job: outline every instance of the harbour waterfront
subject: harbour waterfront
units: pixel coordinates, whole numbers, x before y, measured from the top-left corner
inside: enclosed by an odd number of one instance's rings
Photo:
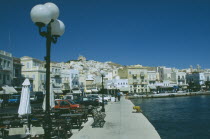
[[[184,139],[189,138],[198,139],[196,138],[203,139],[208,139],[210,136],[210,113],[209,109],[210,103],[210,96],[209,95],[205,95],[201,96],[180,97],[164,98],[134,99],[130,100],[136,105],[140,106],[143,111],[143,113],[148,119],[152,124],[158,132],[161,138],[164,139],[177,139],[175,138]]]
[[[176,93],[163,93],[157,94],[143,95],[129,96],[126,97],[129,99],[144,98],[158,98],[173,97],[180,97],[184,96],[182,97],[189,96],[204,95],[210,95],[210,92],[208,91],[204,92],[190,92]]]
[[[159,135],[153,126],[148,120],[142,113],[135,113],[133,109],[133,103],[129,100],[128,100],[123,97],[120,101],[115,102],[111,102],[106,105],[106,116],[105,121],[106,121],[103,127],[104,128],[92,128],[91,124],[93,123],[93,119],[84,124],[84,127],[78,132],[74,132],[72,137],[70,138],[75,139],[160,139]]]

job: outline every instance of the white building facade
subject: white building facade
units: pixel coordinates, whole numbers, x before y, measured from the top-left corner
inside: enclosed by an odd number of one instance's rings
[[[13,73],[13,59],[12,54],[4,51],[0,50],[0,87],[4,85],[8,85],[10,86],[12,85]]]

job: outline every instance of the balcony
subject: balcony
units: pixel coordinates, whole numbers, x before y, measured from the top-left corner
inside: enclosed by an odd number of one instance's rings
[[[62,86],[62,84],[58,83],[53,83],[53,88],[61,88]]]
[[[143,72],[141,72],[140,75],[141,79],[143,77],[145,77],[145,73]]]
[[[4,51],[0,50],[0,54],[10,57],[12,57],[12,54]]]
[[[51,72],[52,76],[55,76],[53,77],[57,76],[61,76],[61,73],[59,72],[52,72],[52,74]]]
[[[63,84],[68,83],[70,82],[67,80],[63,80],[62,83],[65,83]]]
[[[10,67],[3,67],[1,64],[0,66],[0,70],[4,72],[12,72],[12,68]]]
[[[145,85],[149,83],[146,82],[142,82],[139,84],[144,84]]]
[[[45,71],[47,70],[43,67],[35,66],[36,67],[27,68],[26,66],[21,70],[24,71]]]
[[[138,79],[134,79],[131,81],[135,84],[138,84],[139,82],[139,80]]]

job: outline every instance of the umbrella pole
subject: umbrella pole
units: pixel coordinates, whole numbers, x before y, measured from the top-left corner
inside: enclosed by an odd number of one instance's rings
[[[29,114],[27,114],[27,122],[26,135],[30,135],[30,127]]]

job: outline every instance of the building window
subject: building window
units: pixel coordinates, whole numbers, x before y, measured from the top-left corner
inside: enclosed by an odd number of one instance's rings
[[[6,61],[4,61],[4,67],[6,67]]]
[[[29,68],[29,63],[27,61],[27,68]]]
[[[33,75],[33,79],[35,80],[35,75]]]
[[[7,80],[11,79],[10,78],[8,74],[7,76]]]
[[[10,62],[8,61],[7,63],[7,67],[10,67]]]
[[[15,77],[18,77],[19,73],[19,70],[17,69],[15,69]]]

